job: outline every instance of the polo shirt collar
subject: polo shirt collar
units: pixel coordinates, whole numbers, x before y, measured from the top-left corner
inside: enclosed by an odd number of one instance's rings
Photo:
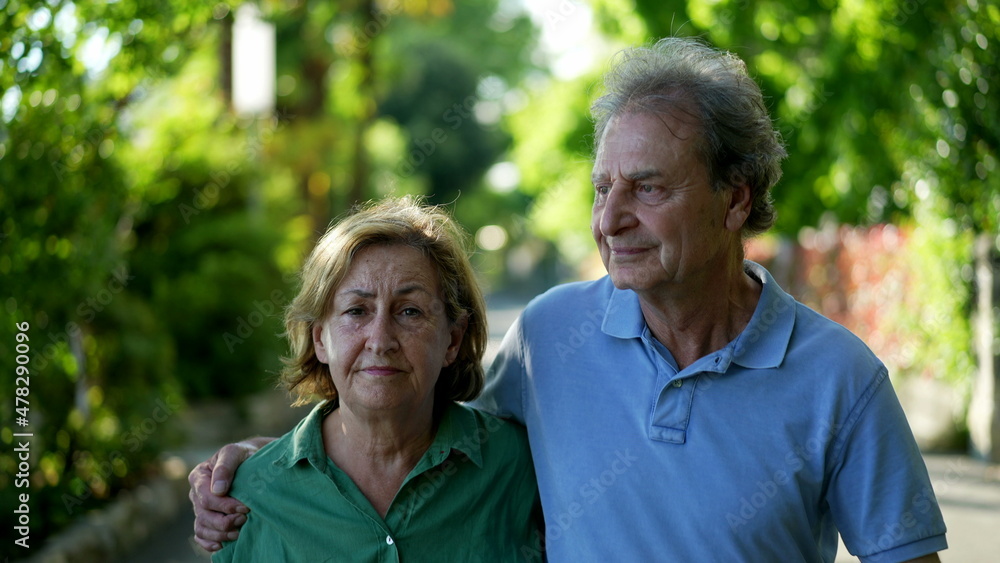
[[[787,349],[794,323],[794,299],[780,288],[768,271],[757,263],[746,260],[743,268],[762,283],[761,296],[753,316],[747,326],[736,339],[720,352],[725,358],[727,366],[730,361],[751,369],[773,368],[780,365]],[[612,287],[601,330],[610,336],[624,339],[631,338],[641,338],[646,327],[637,294],[630,290],[622,290]]]
[[[762,283],[761,295],[755,311],[748,325],[728,347],[732,350],[732,362],[744,367],[753,369],[776,368],[782,363],[789,344],[795,319],[795,301],[791,296],[781,289],[767,270],[757,263],[747,260],[744,264],[744,269]]]
[[[630,290],[621,290],[613,286],[608,276],[606,282],[612,286],[612,291],[606,308],[604,320],[602,324],[602,331],[610,336],[624,339],[631,338],[640,338],[645,330],[646,323],[641,310],[637,293]]]
[[[428,461],[434,466],[444,461],[453,449],[463,454],[479,467],[483,466],[481,447],[487,429],[482,429],[473,412],[454,403],[449,403],[442,415],[435,438],[415,470]],[[322,422],[325,416],[337,408],[338,400],[320,402],[296,427],[286,451],[276,463],[289,468],[302,459],[308,460],[315,468],[320,469],[326,466],[328,457],[323,444],[322,433]]]

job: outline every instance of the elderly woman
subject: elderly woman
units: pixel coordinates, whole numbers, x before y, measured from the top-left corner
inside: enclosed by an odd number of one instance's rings
[[[446,214],[407,198],[386,200],[347,217],[321,237],[302,269],[302,289],[286,311],[286,326],[293,350],[281,377],[300,405],[317,396],[323,399],[292,431],[260,450],[241,466],[232,485],[232,495],[251,509],[238,538],[214,554],[213,561],[521,561],[536,553],[540,513],[535,477],[523,429],[456,403],[476,398],[484,384],[481,361],[487,338],[484,301],[461,243],[461,233]]]

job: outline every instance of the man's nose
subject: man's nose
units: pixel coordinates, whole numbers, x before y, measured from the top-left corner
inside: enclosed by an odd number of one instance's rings
[[[634,226],[637,222],[634,210],[634,203],[626,186],[615,185],[609,191],[602,207],[599,223],[601,234],[605,236],[613,236],[618,234],[623,230]]]

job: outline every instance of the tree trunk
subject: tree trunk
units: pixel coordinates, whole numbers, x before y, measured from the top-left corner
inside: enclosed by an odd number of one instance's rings
[[[374,77],[373,45],[378,35],[377,33],[371,36],[368,41],[360,43],[357,55],[359,65],[362,67],[362,77],[360,85],[361,95],[364,100],[360,114],[358,118],[354,141],[351,176],[349,180],[348,205],[354,205],[367,199],[368,193],[367,187],[369,172],[369,167],[367,150],[364,144],[365,135],[375,118]],[[360,7],[362,18],[374,18],[375,8],[373,0],[363,0]]]
[[[975,242],[976,277],[978,293],[974,330],[978,368],[969,410],[968,419],[972,450],[975,455],[993,463],[1000,463],[1000,353],[995,343],[1000,337],[997,333],[997,328],[1000,323],[996,311],[1000,304],[1000,258],[992,234],[979,234]]]

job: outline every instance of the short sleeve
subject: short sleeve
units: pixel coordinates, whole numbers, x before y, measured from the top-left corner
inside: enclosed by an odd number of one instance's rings
[[[835,444],[833,455],[834,463],[826,496],[835,522],[848,550],[863,561],[877,561],[884,563],[907,560],[945,549],[947,545],[945,537],[946,528],[924,462],[886,372],[884,366],[856,405]]]
[[[523,381],[526,371],[523,331],[523,313],[512,325],[506,334],[492,364],[486,372],[486,380],[484,390],[476,400],[470,402],[469,405],[502,418],[511,419],[523,425],[525,421],[523,403]]]

